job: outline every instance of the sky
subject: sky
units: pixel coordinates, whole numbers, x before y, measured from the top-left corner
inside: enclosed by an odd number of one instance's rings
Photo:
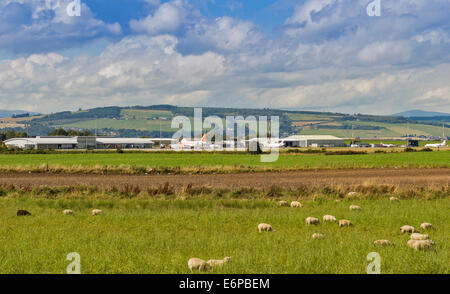
[[[367,8],[374,0],[94,0],[1,0],[0,5],[0,109],[21,110],[45,113],[108,106],[125,106],[165,104],[206,107],[272,108],[376,114],[390,114],[413,109],[450,113],[450,0],[380,0],[380,16],[368,13]],[[80,2],[80,12],[78,17],[75,7],[76,1]]]

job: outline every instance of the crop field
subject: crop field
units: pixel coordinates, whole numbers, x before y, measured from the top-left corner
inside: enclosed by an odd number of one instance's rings
[[[230,154],[205,152],[201,153],[195,153],[185,152],[181,153],[173,152],[125,153],[121,154],[113,153],[94,153],[28,154],[0,154],[0,171],[6,172],[11,171],[48,171],[52,170],[70,172],[103,172],[106,166],[109,172],[135,173],[164,172],[165,167],[169,173],[178,171],[182,173],[184,168],[187,174],[197,171],[205,173],[211,172],[226,173],[237,171],[291,170],[312,169],[376,168],[382,168],[419,167],[423,168],[450,167],[450,151],[437,151],[435,152],[401,152],[346,155],[302,154],[288,154],[282,153],[277,161],[272,163],[260,163],[260,156],[243,153],[236,153]]]
[[[449,224],[450,199],[411,199],[393,203],[383,196],[376,200],[357,199],[337,201],[324,198],[302,201],[303,208],[280,207],[277,202],[269,200],[213,200],[201,199],[181,200],[95,199],[39,199],[27,197],[14,198],[2,197],[0,201],[0,273],[64,273],[69,263],[66,259],[67,253],[76,252],[81,255],[81,273],[163,273],[183,274],[190,273],[187,264],[188,258],[218,259],[231,255],[232,261],[221,268],[216,268],[208,273],[236,274],[291,273],[365,273],[368,262],[365,257],[372,251],[381,255],[381,273],[450,274]],[[401,235],[399,227],[406,224],[417,227],[423,222],[432,222],[436,229],[428,232],[435,243],[434,250],[425,252],[417,252],[405,245],[410,235]],[[315,226],[305,226],[305,217],[313,216],[321,219],[324,214],[333,214],[339,219],[350,219],[355,227],[341,228],[335,223],[325,223]],[[393,247],[375,247],[372,242],[378,239],[387,239],[395,243]],[[262,222],[273,225],[274,231],[259,233],[256,226]],[[33,215],[20,218],[14,214],[18,208],[29,210]],[[96,217],[90,214],[91,208],[101,208],[105,213]],[[362,212],[348,211],[350,203],[362,206]],[[314,241],[310,236],[314,233],[322,233],[326,238]],[[73,216],[62,215],[62,209],[71,209],[75,212]]]

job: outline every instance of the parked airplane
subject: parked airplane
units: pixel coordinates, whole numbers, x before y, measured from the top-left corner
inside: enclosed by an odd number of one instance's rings
[[[263,139],[255,138],[250,140],[247,142],[253,141],[257,141],[261,144],[262,148],[270,149],[275,148],[282,148],[286,147],[286,143],[283,140],[279,139]]]
[[[170,145],[171,149],[180,150],[202,149],[209,149],[214,148],[216,147],[207,142],[207,137],[206,132],[199,141],[194,140],[194,141],[183,138],[179,143]]]
[[[381,143],[381,146],[387,148],[392,148],[399,147],[397,145],[393,144],[387,144]]]
[[[433,148],[446,147],[447,145],[447,140],[445,140],[441,143],[429,144],[424,145],[426,146],[424,147]]]

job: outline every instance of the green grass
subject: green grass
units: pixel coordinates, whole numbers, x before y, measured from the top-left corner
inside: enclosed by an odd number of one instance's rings
[[[61,127],[87,129],[133,129],[147,131],[159,131],[161,125],[161,130],[165,132],[172,132],[175,130],[171,128],[171,121],[148,120],[146,119],[128,119],[130,120],[122,119],[106,119],[89,120],[77,122],[75,123],[62,125]]]
[[[154,168],[159,167],[227,167],[232,168],[237,167],[254,168],[299,169],[332,168],[359,168],[392,167],[449,167],[450,159],[450,151],[438,151],[434,152],[405,152],[356,155],[337,155],[309,154],[295,155],[281,154],[277,162],[269,163],[260,163],[260,156],[241,153],[229,154],[204,152],[204,153],[177,152],[139,153],[126,153],[122,154],[110,153],[82,153],[72,154],[68,153],[54,154],[0,154],[0,169],[6,170],[16,167],[38,167],[43,165],[68,167],[75,166],[93,167],[98,166],[128,166]]]
[[[449,219],[450,199],[424,200],[403,200],[398,203],[391,203],[385,198],[379,200],[325,201],[304,201],[301,209],[281,208],[273,201],[249,200],[173,200],[169,201],[157,200],[144,201],[132,200],[63,200],[29,199],[24,197],[19,199],[0,198],[0,273],[64,273],[69,262],[66,257],[69,252],[78,252],[81,256],[81,273],[189,273],[187,262],[189,258],[218,259],[230,255],[234,261],[213,273],[239,274],[288,273],[364,273],[367,265],[366,257],[369,252],[378,252],[381,256],[381,273],[450,274]],[[400,234],[399,227],[408,224],[418,227],[421,222],[432,222],[437,229],[428,233],[436,243],[434,252],[416,252],[406,246],[409,236]],[[304,224],[305,217],[312,216],[321,218],[324,214],[332,214],[339,218],[349,219],[356,225],[351,228],[339,228],[335,223],[309,227]],[[373,246],[372,242],[378,239],[388,239],[395,243],[395,247],[382,248]],[[258,233],[256,227],[261,222],[270,223],[276,231],[268,233]],[[16,209],[28,209],[33,215],[29,217],[16,217]],[[360,212],[352,212],[347,209],[350,204],[358,204],[364,209]],[[104,209],[104,215],[90,216],[91,208]],[[325,234],[325,240],[312,240],[311,235],[316,232]],[[64,209],[74,209],[75,216],[65,216],[60,212]]]

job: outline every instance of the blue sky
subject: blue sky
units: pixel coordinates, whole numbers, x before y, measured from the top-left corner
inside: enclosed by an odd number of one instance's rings
[[[164,0],[81,0],[81,16],[68,16],[66,9],[74,0],[2,0],[0,4],[0,108],[47,112],[112,105],[132,105],[171,104],[189,106],[244,107],[265,107],[362,113],[387,114],[413,109],[420,109],[450,112],[450,0],[380,0],[381,16],[367,16],[367,5],[375,0]]]

